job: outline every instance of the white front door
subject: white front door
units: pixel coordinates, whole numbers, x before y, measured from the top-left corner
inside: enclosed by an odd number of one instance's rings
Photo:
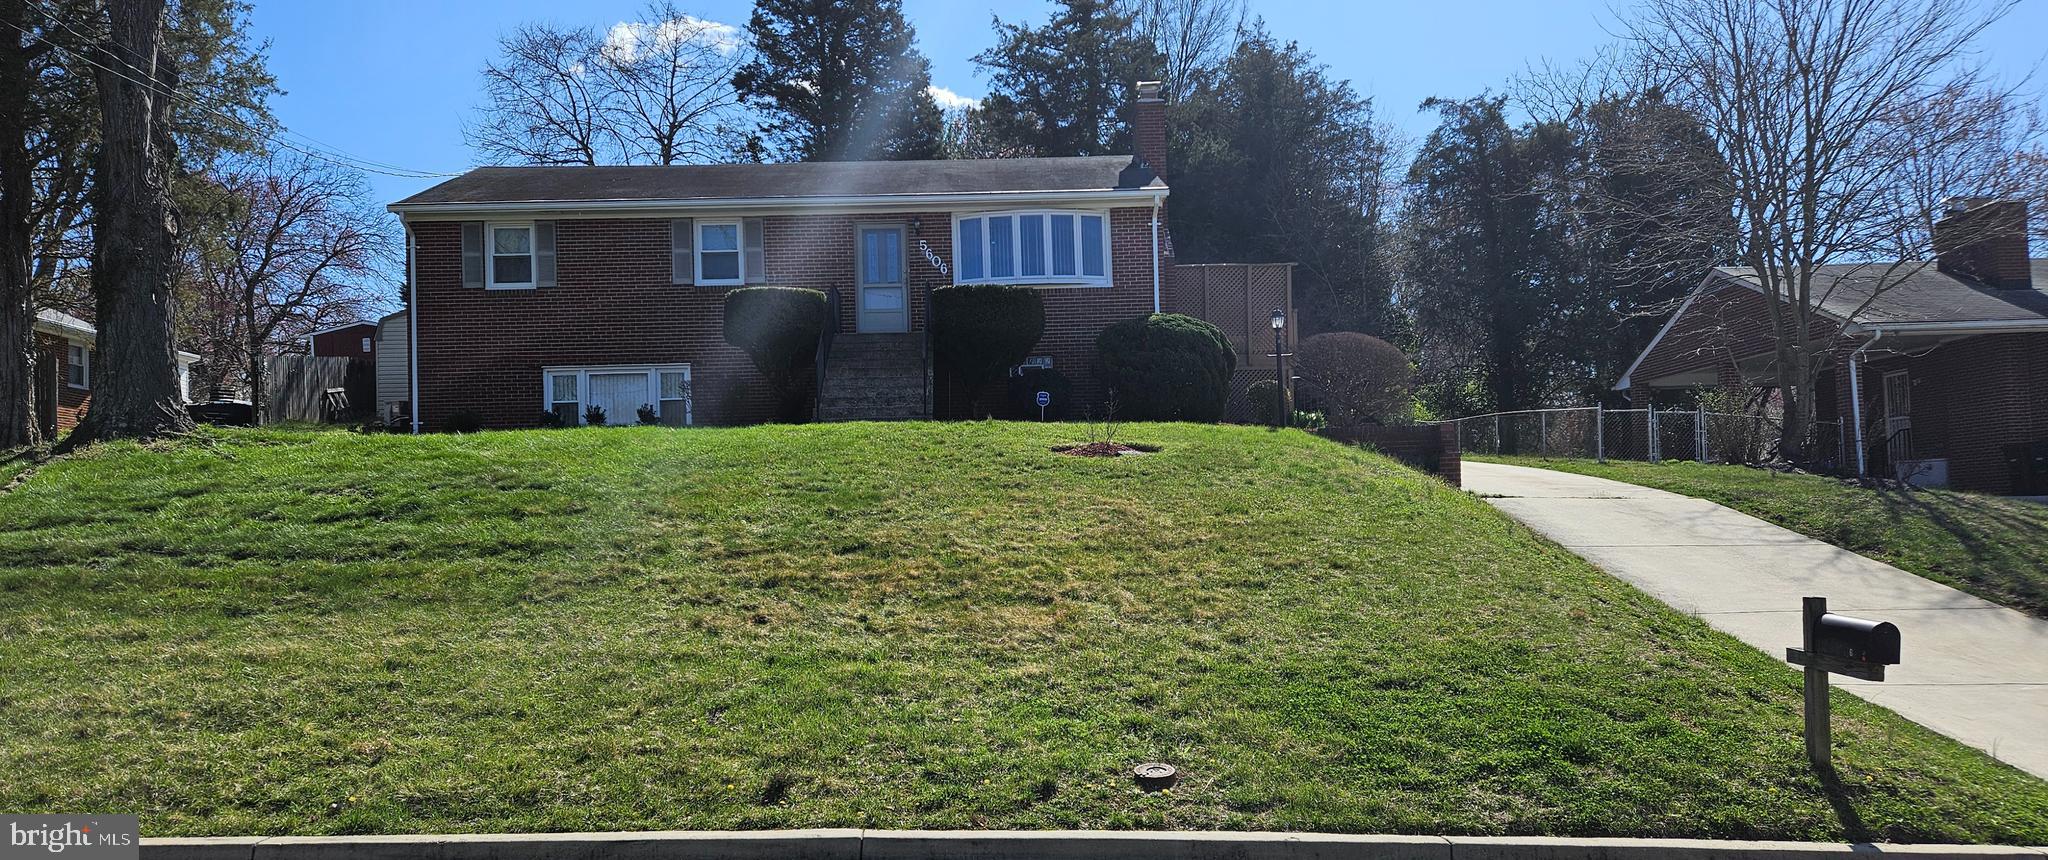
[[[863,225],[856,228],[856,270],[857,332],[904,332],[909,330],[904,230],[900,225]]]
[[[641,406],[657,402],[650,392],[650,374],[642,371],[619,373],[590,373],[589,378],[589,391],[587,403],[592,406],[601,406],[605,411],[605,423],[610,426],[629,425],[638,423],[638,411]]]

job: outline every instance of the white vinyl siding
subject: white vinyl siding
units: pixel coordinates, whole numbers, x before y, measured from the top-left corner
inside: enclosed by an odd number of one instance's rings
[[[954,283],[988,283],[1063,286],[1107,286],[1111,285],[1107,213],[1075,211],[1020,211],[981,213],[957,216],[954,223]]]

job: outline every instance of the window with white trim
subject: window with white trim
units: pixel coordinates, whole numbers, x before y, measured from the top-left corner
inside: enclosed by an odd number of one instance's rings
[[[742,253],[742,230],[740,221],[700,221],[696,221],[696,284],[702,286],[740,285],[744,280]]]
[[[1110,286],[1106,212],[1047,210],[981,213],[956,217],[954,231],[954,283]]]
[[[65,366],[67,383],[71,388],[90,389],[90,366],[92,354],[89,345],[77,342],[69,342],[68,346]]]
[[[549,398],[548,411],[552,412],[560,424],[567,426],[578,424],[582,419],[582,409],[580,395],[580,375],[574,372],[549,374]]]
[[[485,286],[492,289],[524,289],[534,287],[533,227],[530,223],[518,224],[494,224],[487,225],[488,258],[486,267],[488,278]]]
[[[584,425],[593,405],[604,410],[606,424],[616,426],[637,424],[640,407],[654,407],[660,425],[683,426],[693,423],[690,366],[686,364],[655,365],[548,367],[543,369],[544,408],[566,426]]]

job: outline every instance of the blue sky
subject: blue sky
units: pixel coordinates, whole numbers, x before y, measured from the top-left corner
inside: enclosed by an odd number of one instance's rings
[[[344,3],[257,0],[252,20],[255,36],[270,43],[270,66],[286,93],[273,102],[276,114],[292,131],[358,157],[419,170],[459,171],[474,165],[474,157],[461,138],[461,124],[478,103],[480,66],[493,55],[498,35],[525,21],[610,25],[632,17],[641,0],[595,0],[567,3],[536,0],[356,0]],[[1428,96],[1462,97],[1501,87],[1509,77],[1545,61],[1572,63],[1612,42],[1615,5],[1604,0],[1490,0],[1486,2],[1389,3],[1358,0],[1251,0],[1275,37],[1296,40],[1378,105],[1380,114],[1418,140],[1435,122],[1415,109]],[[976,98],[987,89],[970,58],[994,42],[990,19],[1043,21],[1050,4],[1014,0],[904,0],[906,15],[917,30],[921,49],[932,59],[934,84]],[[2048,0],[2026,0],[1982,39],[1980,48],[1996,70],[2015,79],[2041,72],[2048,59]],[[677,5],[702,18],[744,26],[752,0],[684,0]],[[397,200],[435,181],[371,176],[379,203]]]

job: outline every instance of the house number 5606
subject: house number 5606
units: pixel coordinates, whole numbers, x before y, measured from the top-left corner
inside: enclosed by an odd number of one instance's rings
[[[942,276],[950,275],[949,266],[929,245],[925,240],[919,239],[919,248],[927,262],[939,271]]]

